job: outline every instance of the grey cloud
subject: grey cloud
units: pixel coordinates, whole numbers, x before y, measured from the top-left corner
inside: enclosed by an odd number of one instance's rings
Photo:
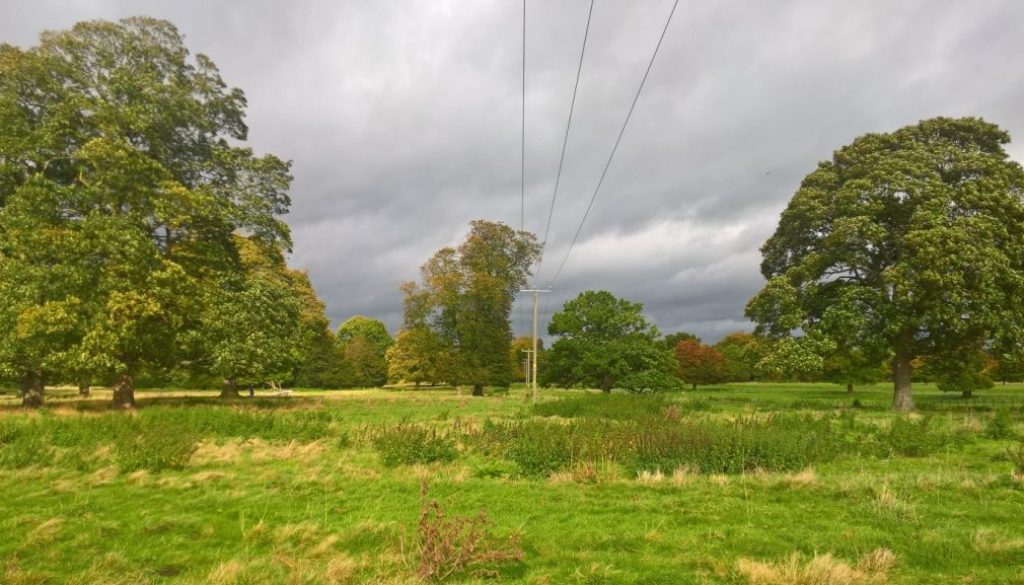
[[[712,341],[730,330],[747,327],[742,306],[761,284],[758,249],[803,176],[830,153],[864,132],[885,131],[935,115],[980,115],[1024,137],[1024,67],[1018,57],[1024,53],[1024,4],[1011,0],[910,0],[850,2],[729,0],[721,2],[682,2],[588,223],[548,303],[549,311],[581,290],[602,288],[641,302],[662,330],[688,329]],[[411,2],[254,1],[5,0],[0,9],[0,40],[30,46],[41,29],[65,28],[78,20],[147,14],[176,22],[192,50],[212,56],[228,82],[246,90],[253,147],[294,160],[292,264],[307,268],[335,323],[356,312],[383,318],[393,330],[400,321],[399,282],[417,278],[419,265],[440,246],[459,241],[470,219],[486,218],[519,225],[520,1]],[[541,285],[558,266],[589,199],[672,1],[604,2],[597,3]],[[526,229],[542,233],[550,202],[588,2],[528,2],[527,83]],[[1018,142],[1009,151],[1020,160],[1024,152]]]

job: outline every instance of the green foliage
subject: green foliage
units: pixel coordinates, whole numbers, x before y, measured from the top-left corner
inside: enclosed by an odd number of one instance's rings
[[[1009,414],[1006,410],[998,410],[986,424],[984,432],[985,436],[994,440],[1000,440],[1015,439],[1019,436],[1014,427],[1013,421]]]
[[[616,386],[635,392],[672,389],[677,386],[672,375],[675,369],[671,354],[658,345],[658,329],[648,322],[642,312],[642,305],[618,298],[606,291],[586,291],[565,304],[562,310],[554,314],[548,327],[548,333],[559,337],[546,354],[545,366],[539,381],[545,385],[600,387],[606,393]]]
[[[670,352],[674,352],[680,341],[692,341],[700,343],[701,339],[697,336],[688,332],[681,331],[664,335],[659,341],[663,348]]]
[[[195,331],[203,325],[204,292],[217,289],[241,270],[233,239],[240,232],[267,248],[290,246],[288,227],[278,218],[288,210],[289,164],[271,155],[257,157],[240,143],[246,139],[243,93],[224,84],[215,65],[203,55],[190,56],[176,27],[165,21],[135,16],[115,22],[95,21],[80,23],[69,30],[44,33],[38,46],[23,51],[7,46],[0,50],[0,124],[5,130],[0,146],[0,232],[4,233],[0,266],[0,330],[17,332],[0,337],[0,368],[17,379],[30,374],[39,380],[94,378],[116,382],[115,402],[133,404],[133,378],[144,370],[156,372],[192,358]]]
[[[407,283],[403,286],[405,309],[404,328],[411,331],[425,328],[434,334],[447,358],[440,362],[447,370],[442,377],[449,383],[467,383],[474,385],[474,393],[481,393],[484,385],[507,386],[512,382],[513,374],[508,355],[511,336],[509,318],[516,293],[526,285],[529,268],[539,257],[540,248],[534,235],[524,232],[517,232],[504,224],[479,220],[471,222],[470,234],[458,248],[443,248],[421,267],[422,284]],[[403,357],[417,359],[422,355],[418,352],[408,352]],[[403,365],[399,371],[412,371],[411,365]],[[432,365],[414,368],[429,370]]]
[[[758,375],[757,365],[762,358],[766,349],[767,341],[760,337],[746,332],[736,332],[728,334],[721,340],[713,346],[725,359],[727,378],[729,382],[748,382],[756,379]]]
[[[906,417],[901,417],[893,419],[888,432],[882,436],[884,447],[890,454],[900,455],[910,457],[922,457],[966,440],[962,434],[951,433],[937,425],[933,417],[926,416],[916,420]]]
[[[829,354],[834,346],[828,342],[806,336],[797,338],[786,337],[770,342],[766,351],[757,365],[757,369],[761,376],[773,380],[802,381],[820,379],[826,362],[822,355]]]
[[[399,424],[392,427],[383,428],[373,436],[372,442],[385,465],[392,466],[420,463],[449,462],[459,456],[454,441],[446,435],[439,432],[435,429],[408,424]]]
[[[343,345],[343,357],[351,369],[352,373],[351,384],[357,387],[374,387],[384,385],[387,381],[387,363],[383,353],[378,350],[369,339],[360,336],[352,338]]]
[[[834,459],[848,452],[851,446],[837,425],[827,418],[796,417],[744,418],[728,421],[689,417],[678,422],[662,415],[639,420],[616,422],[593,418],[583,418],[564,423],[536,420],[501,423],[489,422],[470,440],[474,447],[489,455],[503,457],[515,462],[527,475],[542,475],[571,468],[574,464],[612,462],[620,464],[635,472],[658,469],[669,472],[683,467],[707,473],[737,473],[758,469],[773,471],[793,470]]]
[[[453,369],[450,364],[452,357],[450,352],[437,334],[426,326],[420,326],[410,329],[404,329],[398,333],[395,344],[387,350],[386,357],[388,368],[388,379],[397,382],[402,381],[415,383],[418,387],[421,383],[437,384],[450,377]]]
[[[363,338],[371,343],[379,355],[383,356],[387,349],[393,345],[394,341],[381,321],[366,316],[356,315],[348,319],[339,326],[336,336],[339,343],[343,345],[357,338]]]
[[[986,343],[1018,338],[1024,323],[1024,309],[1019,301],[1024,291],[1024,170],[1005,153],[1010,136],[995,125],[973,118],[936,118],[886,134],[867,134],[841,149],[805,178],[783,215],[775,233],[763,247],[762,272],[769,283],[749,302],[746,313],[758,323],[758,330],[782,336],[797,329],[831,340],[837,347],[862,353],[870,364],[892,357],[896,382],[895,407],[911,408],[909,377],[911,360],[920,355],[951,356],[974,350]]]
[[[139,470],[158,471],[183,468],[188,462],[195,451],[197,438],[193,433],[160,419],[145,418],[134,424],[128,424],[116,438],[113,445],[114,460],[122,472],[127,472]]]

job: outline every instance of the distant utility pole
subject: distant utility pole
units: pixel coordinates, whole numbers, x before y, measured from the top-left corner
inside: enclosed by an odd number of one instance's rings
[[[532,401],[536,403],[537,397],[537,373],[538,337],[537,333],[538,321],[538,293],[548,293],[552,291],[545,289],[524,289],[519,292],[528,292],[532,293],[533,302],[532,337],[532,376],[529,375],[532,392]]]
[[[526,349],[520,351],[525,354],[526,358],[523,360],[524,368],[523,372],[524,372],[525,383],[529,386],[531,378],[530,373],[532,355],[534,350]]]

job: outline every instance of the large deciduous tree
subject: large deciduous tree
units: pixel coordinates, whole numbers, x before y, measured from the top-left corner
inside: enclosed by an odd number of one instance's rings
[[[65,369],[79,377],[90,373],[113,381],[115,406],[134,404],[134,377],[144,368],[163,368],[177,355],[181,334],[200,324],[200,290],[241,269],[232,238],[241,233],[267,246],[289,244],[288,228],[278,217],[288,211],[289,164],[271,155],[259,157],[238,144],[246,139],[243,93],[226,85],[212,61],[201,54],[191,58],[178,31],[169,22],[139,17],[114,22],[96,21],[77,24],[71,30],[43,33],[40,44],[26,51],[0,45],[0,201],[4,216],[0,221],[0,288],[15,294],[0,297],[0,321],[21,326],[19,334],[0,333],[0,359],[4,369],[40,388],[45,371]],[[58,331],[48,325],[74,306],[76,318]]]
[[[911,389],[912,361],[919,356],[948,356],[1021,337],[1024,327],[1024,213],[1024,169],[1008,157],[1004,147],[1011,137],[997,126],[975,118],[935,118],[886,134],[867,134],[837,152],[806,177],[782,216],[777,230],[762,248],[762,272],[769,282],[749,303],[746,310],[764,332],[781,335],[798,329],[832,339],[837,346],[860,352],[872,361],[891,359],[894,384],[893,406],[900,410],[913,409]]]
[[[451,368],[445,377],[447,382],[472,384],[474,395],[482,395],[485,385],[506,386],[511,383],[513,372],[508,358],[511,335],[510,313],[517,292],[526,285],[530,267],[538,258],[540,249],[535,237],[529,233],[515,230],[501,223],[478,220],[471,222],[470,232],[465,241],[456,248],[447,247],[440,250],[421,268],[422,282],[418,285],[411,283],[403,285],[405,296],[405,330],[425,327],[435,333],[440,344],[451,357]]]
[[[678,363],[678,373],[683,382],[691,385],[694,390],[699,385],[722,383],[728,380],[727,364],[724,355],[714,348],[692,339],[682,339],[677,344],[674,351],[675,358]]]
[[[636,392],[668,389],[677,385],[673,377],[674,365],[670,353],[660,344],[658,329],[643,316],[642,304],[618,298],[606,291],[586,291],[565,304],[562,310],[553,315],[548,327],[548,334],[559,337],[545,354],[545,367],[540,376],[545,385],[553,384],[568,387],[579,384],[599,388],[604,392],[610,392],[614,386]]]

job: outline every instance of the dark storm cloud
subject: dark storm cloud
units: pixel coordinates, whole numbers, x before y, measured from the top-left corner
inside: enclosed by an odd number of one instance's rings
[[[934,115],[980,115],[1024,137],[1024,68],[1018,57],[1024,53],[1024,3],[998,0],[825,2],[802,0],[786,2],[682,2],[588,223],[549,301],[549,312],[582,289],[602,288],[641,302],[663,330],[687,329],[709,340],[746,326],[742,307],[761,284],[758,249],[802,177],[831,152],[867,131],[887,131]],[[519,224],[520,1],[423,2],[81,1],[4,0],[0,7],[0,40],[28,47],[42,29],[65,28],[77,20],[147,14],[176,22],[193,51],[211,55],[229,83],[246,90],[253,147],[294,160],[293,265],[307,267],[335,322],[357,312],[381,317],[394,329],[400,322],[399,282],[416,278],[419,265],[440,246],[459,242],[470,219],[485,218]],[[672,2],[621,2],[598,1],[541,283],[546,284],[559,264],[597,180]],[[526,228],[543,232],[587,9],[586,1],[528,2]],[[1024,152],[1016,143],[1010,151],[1020,161]]]

